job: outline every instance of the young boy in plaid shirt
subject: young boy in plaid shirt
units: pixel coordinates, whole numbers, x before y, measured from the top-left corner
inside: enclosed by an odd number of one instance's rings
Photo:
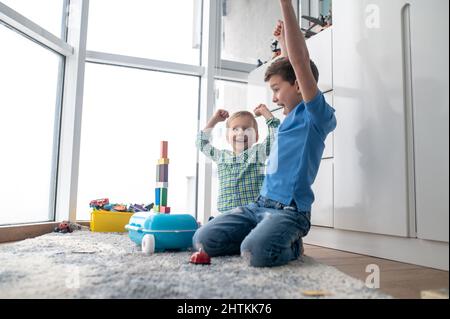
[[[239,206],[243,206],[255,201],[259,194],[264,178],[265,162],[270,152],[275,135],[275,131],[280,123],[279,119],[275,118],[265,105],[261,104],[254,110],[254,114],[265,118],[268,129],[268,137],[261,143],[255,144],[258,140],[258,128],[257,123],[252,113],[245,111],[236,112],[230,116],[226,110],[221,109],[217,110],[204,129],[198,133],[196,144],[200,151],[217,164],[219,181],[219,192],[217,206],[219,212],[224,212]],[[227,141],[232,147],[232,151],[226,150],[220,150],[214,147],[210,143],[211,132],[217,123],[226,121],[227,130],[226,137]]]

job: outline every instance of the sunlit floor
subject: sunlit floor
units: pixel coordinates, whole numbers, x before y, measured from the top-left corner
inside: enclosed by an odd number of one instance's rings
[[[370,264],[375,264],[379,266],[380,270],[380,290],[396,298],[411,299],[420,298],[421,291],[434,289],[449,288],[449,272],[399,262],[352,253],[310,245],[305,245],[305,254],[316,259],[318,261],[337,268],[341,271],[351,276],[359,279],[365,281],[369,273],[366,272],[366,266]]]

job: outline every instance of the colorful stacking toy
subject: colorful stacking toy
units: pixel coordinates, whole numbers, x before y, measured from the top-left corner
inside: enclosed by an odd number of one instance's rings
[[[179,251],[188,250],[192,248],[192,239],[194,234],[198,227],[196,219],[190,214],[182,214],[176,213],[170,214],[170,208],[168,205],[168,167],[169,163],[168,154],[168,143],[162,140],[160,158],[157,163],[156,168],[155,201],[153,208],[153,212],[145,211],[137,212],[131,216],[128,223],[125,227],[128,231],[129,237],[135,244],[141,246],[143,254],[149,255],[154,253],[174,250]]]
[[[155,201],[153,209],[154,213],[170,213],[170,208],[168,205],[168,169],[169,165],[168,150],[168,141],[161,141],[160,154],[160,158],[156,166],[156,178],[155,197]]]

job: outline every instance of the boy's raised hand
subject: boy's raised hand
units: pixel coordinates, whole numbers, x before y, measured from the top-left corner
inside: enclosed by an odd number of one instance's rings
[[[277,40],[279,40],[281,35],[282,35],[283,22],[280,20],[278,20],[274,30],[273,35],[275,36]]]
[[[281,48],[281,55],[279,56],[287,56],[287,52],[285,39],[284,28],[284,22],[280,20],[278,20],[273,32],[273,36],[275,37],[279,44]]]
[[[229,116],[229,112],[223,109],[218,109],[213,116],[213,118],[218,124],[218,122],[222,122],[226,120]]]
[[[207,124],[204,130],[210,129],[214,128],[214,127],[217,123],[225,121],[229,116],[229,112],[223,109],[218,109],[210,119]]]
[[[273,116],[272,114],[265,104],[260,104],[254,109],[253,113],[254,111],[255,116],[263,116],[266,120],[272,118]]]

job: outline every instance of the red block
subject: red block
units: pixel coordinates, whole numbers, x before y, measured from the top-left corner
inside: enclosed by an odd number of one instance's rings
[[[160,206],[160,208],[159,212],[164,213],[170,213],[170,207],[166,206]]]
[[[161,141],[161,154],[160,158],[168,158],[168,142],[166,141]]]

